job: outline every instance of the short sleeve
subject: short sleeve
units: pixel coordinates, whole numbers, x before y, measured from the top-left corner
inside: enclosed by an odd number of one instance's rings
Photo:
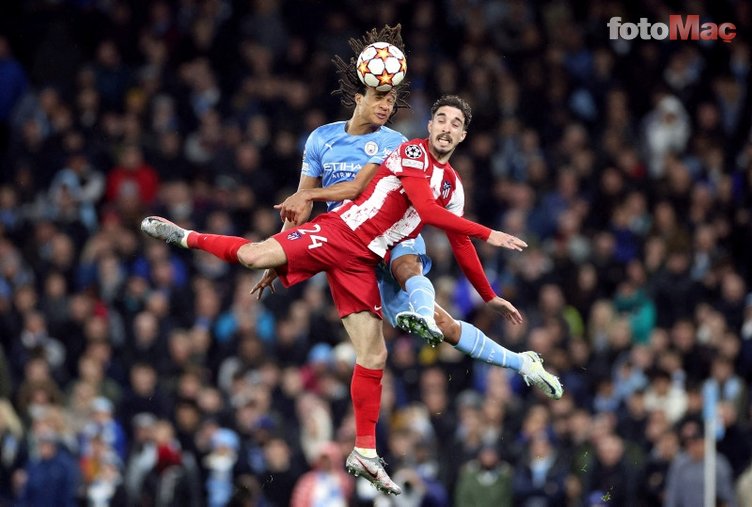
[[[315,129],[308,137],[304,148],[301,171],[301,175],[319,178],[323,176],[323,168],[321,164],[321,159],[319,155],[320,137]]]
[[[427,170],[430,164],[428,156],[423,147],[419,144],[407,142],[402,144],[390,154],[385,163],[386,167],[397,177],[411,177],[428,178]]]

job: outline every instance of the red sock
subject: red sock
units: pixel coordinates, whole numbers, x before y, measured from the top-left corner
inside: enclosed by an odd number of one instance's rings
[[[354,411],[356,431],[355,447],[376,449],[376,425],[379,415],[382,387],[381,382],[384,370],[369,369],[356,364],[354,368],[351,384],[351,395]]]
[[[202,250],[212,254],[219,258],[231,263],[239,263],[237,253],[240,247],[250,242],[247,239],[239,237],[222,235],[206,234],[194,232],[190,232],[187,239],[188,248]]]

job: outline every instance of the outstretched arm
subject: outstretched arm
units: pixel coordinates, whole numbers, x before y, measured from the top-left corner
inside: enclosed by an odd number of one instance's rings
[[[275,205],[275,208],[280,210],[280,214],[283,219],[291,221],[294,225],[298,225],[308,219],[313,201],[341,201],[357,197],[369,183],[379,166],[373,162],[360,169],[353,180],[340,182],[326,187],[300,189],[280,204]],[[305,210],[309,211],[305,215]]]

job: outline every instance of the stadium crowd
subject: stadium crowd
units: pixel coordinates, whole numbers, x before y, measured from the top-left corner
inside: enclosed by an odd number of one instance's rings
[[[717,493],[719,505],[752,505],[752,168],[752,103],[750,77],[752,10],[747,2],[669,2],[462,0],[337,1],[281,0],[32,1],[2,5],[0,52],[0,505],[210,505],[695,506],[702,496],[703,385],[719,387]],[[336,87],[332,56],[351,56],[347,40],[371,27],[402,22],[413,108],[396,115],[392,126],[410,138],[424,136],[429,106],[441,93],[458,93],[473,105],[473,125],[452,162],[464,180],[469,212],[476,220],[523,238],[531,245],[523,254],[478,246],[489,278],[524,314],[526,323],[514,327],[488,312],[458,271],[443,234],[425,231],[439,302],[513,350],[535,349],[564,381],[565,398],[549,402],[508,371],[475,363],[448,346],[429,348],[418,339],[387,328],[389,352],[378,440],[402,495],[389,500],[344,473],[343,462],[355,437],[348,390],[354,356],[321,278],[258,300],[249,293],[259,276],[200,253],[172,250],[139,234],[138,223],[147,214],[160,213],[187,227],[254,238],[268,237],[281,227],[273,205],[295,190],[304,139],[317,125],[348,117],[329,92]],[[606,22],[613,16],[662,20],[670,12],[735,23],[738,36],[731,42],[609,40]]]

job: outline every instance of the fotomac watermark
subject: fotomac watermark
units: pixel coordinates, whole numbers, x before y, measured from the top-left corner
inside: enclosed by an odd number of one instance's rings
[[[638,38],[645,40],[721,40],[729,44],[736,36],[736,25],[729,22],[719,24],[711,22],[700,23],[700,15],[670,15],[668,24],[660,22],[650,23],[647,18],[640,18],[639,23],[623,22],[621,17],[611,17],[607,24],[609,31],[609,39],[614,40],[618,39],[631,40]]]

